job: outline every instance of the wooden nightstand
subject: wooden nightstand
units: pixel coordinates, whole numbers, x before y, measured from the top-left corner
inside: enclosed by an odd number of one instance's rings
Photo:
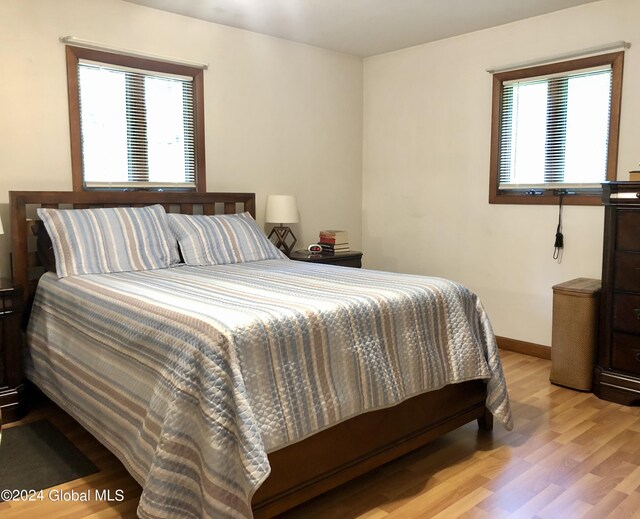
[[[362,264],[361,260],[363,253],[358,251],[353,251],[337,253],[330,255],[319,253],[311,253],[305,250],[299,250],[291,253],[288,257],[292,260],[334,265],[350,267],[361,268]]]
[[[626,405],[640,405],[640,232],[640,182],[607,182],[602,184],[605,214],[604,225],[604,246],[599,339],[593,385],[593,393],[602,399]]]
[[[0,408],[2,412],[3,423],[14,421],[21,417],[24,412],[24,391],[22,365],[22,342],[21,327],[22,293],[21,287],[4,278],[0,278]]]

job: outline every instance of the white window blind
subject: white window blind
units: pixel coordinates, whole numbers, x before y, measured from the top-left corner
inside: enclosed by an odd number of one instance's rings
[[[193,78],[129,68],[83,60],[78,61],[78,73],[84,185],[89,188],[108,188],[137,187],[194,189],[196,180]]]
[[[502,91],[500,121],[498,171],[499,189],[549,188],[570,187],[578,189],[597,188],[607,177],[607,160],[611,102],[612,70],[610,65],[564,73],[504,82]]]

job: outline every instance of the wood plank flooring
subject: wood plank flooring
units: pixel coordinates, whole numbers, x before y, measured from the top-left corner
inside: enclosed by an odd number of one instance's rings
[[[640,518],[640,408],[623,406],[599,400],[594,395],[562,388],[548,383],[550,361],[502,350],[503,363],[511,397],[515,426],[511,433],[496,425],[492,433],[480,432],[475,422],[453,432],[431,444],[285,514],[281,519],[334,518],[390,519],[411,518],[597,518]],[[134,517],[141,489],[115,458],[68,416],[51,404],[30,414],[23,422],[47,417],[74,442],[102,470],[97,474],[61,485],[57,490],[120,489],[126,494],[124,502],[20,502],[0,503],[0,518],[91,518]]]

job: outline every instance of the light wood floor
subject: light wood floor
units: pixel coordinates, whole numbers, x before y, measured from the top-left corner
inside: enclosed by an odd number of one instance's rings
[[[488,518],[640,518],[640,410],[602,401],[592,395],[557,387],[547,382],[551,362],[503,350],[502,355],[515,421],[515,429],[508,433],[497,424],[492,433],[481,433],[474,422],[413,453],[408,455],[286,514],[286,519],[328,518]],[[102,469],[100,473],[56,487],[63,490],[122,489],[126,499],[120,503],[95,502],[83,503],[0,503],[0,517],[9,519],[14,517],[81,518],[133,517],[141,489],[125,472],[122,465],[71,419],[55,407],[47,407],[31,414],[24,421],[48,417]]]

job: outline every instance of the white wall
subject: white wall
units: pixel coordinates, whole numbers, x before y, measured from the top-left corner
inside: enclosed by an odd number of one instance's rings
[[[68,34],[110,45],[210,64],[205,76],[207,186],[210,191],[256,191],[260,223],[263,219],[266,194],[296,194],[301,207],[301,224],[294,228],[302,245],[315,240],[319,228],[342,227],[349,229],[354,247],[365,250],[365,267],[449,277],[463,282],[480,295],[499,335],[550,345],[552,285],[578,276],[600,277],[603,210],[599,207],[566,207],[564,217],[566,251],[561,265],[551,259],[557,212],[554,207],[488,205],[491,78],[486,69],[625,39],[635,44],[626,54],[620,143],[619,178],[640,161],[640,57],[640,41],[635,40],[640,24],[640,3],[636,0],[607,0],[364,60],[364,139],[362,63],[361,59],[227,27],[203,22],[116,0],[1,0],[0,13],[0,215],[8,232],[8,190],[66,190],[71,188],[69,138],[64,50],[57,37]],[[9,236],[0,236],[0,275],[8,275]]]
[[[363,205],[363,242],[367,267],[447,277],[466,284],[481,297],[498,335],[545,345],[551,344],[552,285],[578,277],[600,278],[603,228],[603,207],[566,207],[564,213],[565,252],[561,265],[552,259],[558,207],[540,206],[488,205],[491,96],[491,76],[486,69],[542,58],[620,40],[630,41],[633,45],[625,57],[618,178],[627,180],[627,171],[636,168],[640,155],[640,4],[638,0],[605,0],[531,19],[366,59],[364,88],[365,94]]]
[[[297,194],[302,222],[294,228],[301,246],[316,240],[319,229],[339,227],[349,229],[355,247],[360,247],[361,227],[362,117],[362,59],[168,13],[117,0],[1,0],[0,11],[0,216],[8,233],[8,190],[71,190],[70,152],[65,55],[59,36],[71,35],[113,46],[210,64],[205,74],[205,108],[207,184],[208,191],[248,191],[257,193],[257,221],[263,222],[267,194]],[[8,276],[9,235],[0,236],[0,275]]]

